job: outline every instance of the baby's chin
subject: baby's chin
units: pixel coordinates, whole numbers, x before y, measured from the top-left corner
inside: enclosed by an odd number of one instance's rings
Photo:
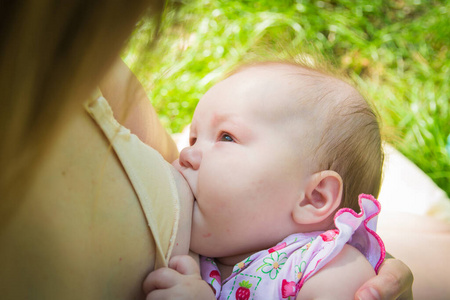
[[[203,232],[195,232],[195,226],[192,227],[191,235],[190,250],[202,256],[207,257],[217,258],[232,257],[240,255],[245,252],[246,253],[248,252],[243,249],[237,249],[233,242],[227,242],[220,238],[214,238],[213,234],[209,232],[201,231]]]
[[[208,246],[202,244],[197,242],[193,242],[193,238],[191,234],[190,252],[191,251],[205,257],[216,257],[214,251],[211,251]]]
[[[193,243],[191,241],[190,247],[190,251],[191,251],[205,257],[208,257],[215,258],[228,256],[226,252],[223,251],[223,247],[220,246],[222,245],[214,244],[207,245],[203,244]]]
[[[191,242],[190,251],[191,251],[201,256],[206,257],[217,259],[220,263],[230,265],[234,265],[245,259],[250,256],[257,251],[238,251],[233,247],[229,244],[225,245],[221,244],[208,244],[210,245],[192,243],[192,239]]]
[[[196,221],[196,215],[198,216],[199,212],[197,202],[194,202],[193,220],[191,230],[190,250],[203,256],[210,257],[215,257],[222,254],[219,249],[224,248],[220,244],[220,240],[216,239],[210,231],[205,230],[204,226],[197,226],[200,225]]]

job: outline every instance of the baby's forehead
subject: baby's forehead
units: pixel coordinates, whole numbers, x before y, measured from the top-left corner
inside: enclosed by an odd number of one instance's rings
[[[272,84],[274,89],[278,89],[281,95],[286,95],[281,101],[281,96],[277,98],[276,96],[266,100],[274,104],[265,106],[272,113],[272,118],[288,120],[288,123],[297,124],[297,120],[301,121],[306,120],[317,125],[328,123],[340,115],[333,113],[336,109],[345,110],[345,107],[354,107],[366,102],[360,94],[354,87],[343,80],[332,75],[325,70],[314,69],[305,66],[288,63],[268,62],[248,66],[241,69],[242,75],[247,76],[260,76],[268,84]],[[272,78],[278,78],[274,82],[270,82]]]
[[[232,74],[234,75],[238,74],[242,77],[251,76],[261,78],[268,81],[269,85],[271,79],[277,78],[281,79],[283,83],[287,83],[290,85],[278,85],[279,81],[276,83],[279,88],[291,88],[300,91],[313,90],[316,94],[320,94],[320,89],[346,91],[348,92],[354,88],[352,87],[342,80],[335,77],[325,70],[316,69],[298,64],[285,62],[262,62],[256,64],[246,65],[239,68]]]
[[[359,93],[353,87],[344,81],[333,76],[324,71],[314,69],[305,66],[289,63],[269,62],[265,62],[242,67],[234,74],[238,75],[235,81],[237,85],[241,84],[245,84],[242,78],[254,77],[254,81],[260,81],[264,83],[254,86],[258,88],[262,87],[266,90],[272,92],[271,95],[276,95],[278,90],[279,95],[288,95],[283,100],[291,100],[291,102],[285,102],[285,109],[292,109],[289,104],[302,107],[306,106],[311,107],[318,105],[329,107],[340,104],[352,95]],[[272,97],[275,104],[281,102],[281,97]]]

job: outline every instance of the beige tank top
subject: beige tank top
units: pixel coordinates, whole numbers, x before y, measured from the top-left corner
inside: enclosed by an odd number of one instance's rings
[[[86,109],[104,133],[118,157],[132,185],[139,200],[151,234],[155,243],[155,269],[167,266],[174,244],[178,227],[180,206],[177,188],[172,174],[169,168],[170,164],[155,150],[146,144],[115,120],[111,108],[98,89],[92,98],[84,104]]]

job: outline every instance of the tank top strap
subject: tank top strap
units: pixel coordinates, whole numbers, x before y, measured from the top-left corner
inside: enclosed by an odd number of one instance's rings
[[[180,207],[177,188],[170,168],[172,167],[157,151],[146,144],[115,120],[110,106],[98,88],[89,101],[85,102],[85,108],[104,133],[118,157],[137,195],[155,244],[155,268],[167,266],[174,244],[178,227]]]

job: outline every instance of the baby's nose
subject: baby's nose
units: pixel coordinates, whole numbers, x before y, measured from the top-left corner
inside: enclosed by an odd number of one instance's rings
[[[180,165],[184,167],[189,168],[196,170],[199,168],[201,162],[202,156],[201,152],[197,149],[194,147],[186,147],[181,151],[179,161]]]

